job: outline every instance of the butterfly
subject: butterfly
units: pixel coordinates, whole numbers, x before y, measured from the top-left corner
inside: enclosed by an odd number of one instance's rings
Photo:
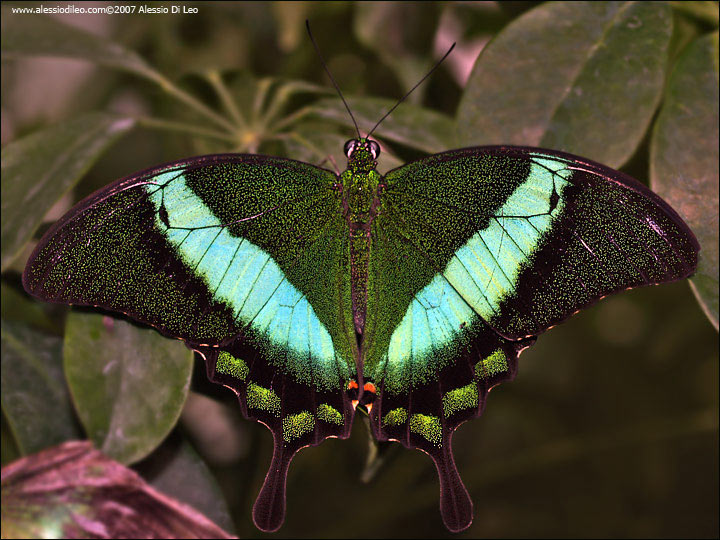
[[[516,376],[519,354],[534,343],[538,335],[609,294],[634,287],[676,281],[694,274],[700,248],[691,230],[666,202],[629,176],[581,157],[553,150],[512,146],[487,146],[451,150],[413,161],[382,175],[376,170],[381,147],[370,135],[395,106],[365,135],[346,141],[347,169],[340,173],[296,160],[253,154],[205,155],[165,164],[122,178],[82,200],[44,234],[27,262],[22,283],[30,294],[45,301],[99,307],[121,313],[182,341],[204,359],[208,378],[235,391],[244,417],[263,423],[273,434],[273,459],[253,509],[253,520],[261,531],[278,531],[284,520],[286,479],[291,459],[301,448],[317,445],[329,437],[348,438],[357,410],[367,415],[376,441],[396,441],[430,455],[439,474],[441,518],[451,532],[464,530],[472,523],[472,503],[453,460],[452,435],[460,424],[483,413],[489,389]],[[442,59],[407,95],[431,74]]]
[[[348,438],[357,408],[368,414],[374,438],[422,450],[434,460],[440,482],[440,510],[450,531],[465,530],[472,522],[472,503],[456,469],[451,448],[452,434],[460,424],[483,413],[489,389],[516,376],[518,355],[542,332],[607,295],[628,288],[683,279],[695,271],[699,247],[694,235],[670,206],[643,185],[624,174],[579,157],[552,150],[506,146],[475,147],[439,153],[403,165],[382,176],[375,170],[381,146],[371,138],[359,137],[346,142],[347,169],[339,175],[312,164],[270,156],[233,154],[200,156],[158,166],[117,181],[81,201],[47,231],[31,255],[23,275],[24,289],[44,301],[96,306],[122,313],[184,342],[205,360],[209,379],[235,390],[244,416],[267,425],[275,438],[272,462],[252,513],[256,526],[265,531],[276,531],[284,520],[286,476],[291,459],[300,448],[319,444],[328,437]]]

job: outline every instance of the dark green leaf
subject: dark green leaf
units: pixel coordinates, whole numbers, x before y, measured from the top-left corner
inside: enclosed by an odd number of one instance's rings
[[[78,424],[74,416],[70,397],[62,369],[62,339],[34,331],[19,323],[2,321],[2,355],[0,389],[0,402],[19,449],[23,455],[35,452],[67,440],[82,437]]]
[[[107,148],[134,125],[133,119],[98,113],[88,113],[7,144],[2,150],[1,164],[2,182],[1,206],[2,270],[6,269],[23,247],[32,237],[49,209],[80,180],[83,175]]]
[[[65,371],[78,414],[90,438],[103,452],[124,463],[132,463],[145,457],[158,446],[176,423],[187,395],[193,362],[193,355],[181,342],[165,338],[153,330],[139,328],[124,321],[96,314],[73,312],[67,318],[64,354]]]
[[[701,247],[698,271],[691,281],[694,292],[711,322],[718,329],[718,205],[719,161],[718,148],[719,97],[718,82],[718,32],[697,39],[689,45],[679,60],[669,82],[667,95],[654,129],[651,147],[651,181],[653,189],[669,202],[684,218],[696,234]]]
[[[0,454],[2,466],[22,456],[18,447],[18,443],[6,417],[4,413],[0,416]]]
[[[664,82],[668,46],[672,31],[671,9],[666,5],[652,2],[555,2],[545,4],[524,14],[509,25],[486,47],[476,62],[457,113],[458,130],[461,146],[481,144],[508,144],[537,146],[562,150],[588,157],[615,168],[626,162],[641,141],[659,102]]]
[[[10,286],[3,282],[1,286],[2,298],[2,313],[1,318],[5,321],[18,321],[35,328],[44,330],[54,333],[60,334],[62,329],[58,323],[50,318],[45,310],[45,305],[33,301]]]

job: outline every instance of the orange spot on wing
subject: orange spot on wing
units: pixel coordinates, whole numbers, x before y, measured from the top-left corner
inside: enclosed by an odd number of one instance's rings
[[[360,388],[359,387],[358,383],[354,380],[351,380],[348,384],[348,390],[356,389]]]
[[[365,383],[364,387],[364,391],[366,391],[375,394],[376,392],[376,388],[374,384],[372,383]]]

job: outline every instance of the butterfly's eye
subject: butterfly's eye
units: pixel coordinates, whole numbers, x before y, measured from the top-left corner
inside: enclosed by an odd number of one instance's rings
[[[380,147],[378,143],[374,141],[370,140],[369,143],[369,150],[371,154],[373,159],[377,159],[377,158],[380,154]]]
[[[357,141],[353,139],[351,139],[346,142],[344,146],[344,152],[348,159],[356,147]]]

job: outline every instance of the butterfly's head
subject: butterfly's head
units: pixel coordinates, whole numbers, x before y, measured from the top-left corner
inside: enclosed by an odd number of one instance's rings
[[[380,154],[380,147],[377,142],[368,138],[349,139],[344,146],[344,151],[348,159],[348,169],[355,171],[369,171],[377,167],[377,159]]]

